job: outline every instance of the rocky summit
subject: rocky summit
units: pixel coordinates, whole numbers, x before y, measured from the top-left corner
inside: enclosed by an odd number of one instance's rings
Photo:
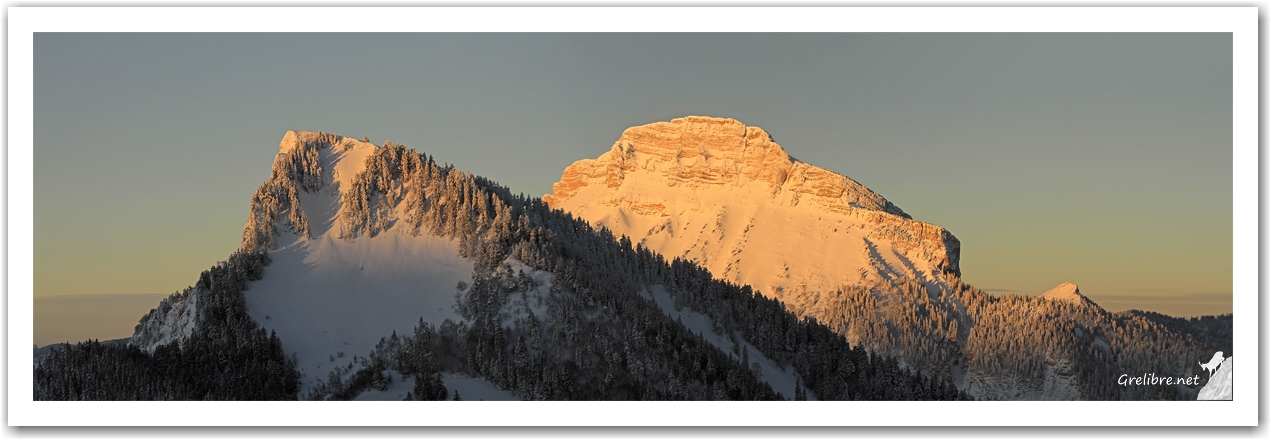
[[[764,130],[733,119],[692,116],[627,129],[609,151],[594,159],[584,159],[569,166],[544,200],[554,208],[558,207],[670,257],[682,257],[701,263],[721,279],[749,285],[768,295],[796,304],[803,301],[791,291],[831,290],[846,285],[888,283],[901,278],[923,281],[935,290],[945,290],[950,277],[958,277],[959,240],[941,227],[917,221],[882,196],[846,176],[796,160]]]
[[[850,178],[794,159],[761,128],[748,126],[734,119],[690,116],[627,129],[609,151],[596,159],[581,160],[569,166],[544,200],[553,205],[563,205],[583,188],[598,185],[610,188],[621,187],[628,177],[639,178],[645,173],[655,174],[666,187],[682,187],[694,190],[714,187],[763,189],[755,194],[788,205],[811,203],[829,211],[845,213],[857,209],[878,211],[909,218],[900,208]]]

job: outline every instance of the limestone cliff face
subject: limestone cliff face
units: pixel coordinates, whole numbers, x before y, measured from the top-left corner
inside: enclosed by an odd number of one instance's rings
[[[583,159],[569,166],[544,200],[552,207],[563,209],[672,258],[683,257],[700,263],[719,278],[751,286],[768,296],[779,297],[795,309],[814,315],[820,313],[822,293],[845,287],[915,281],[929,288],[936,297],[959,278],[959,241],[943,228],[911,219],[903,210],[863,185],[843,175],[795,160],[761,128],[748,126],[733,119],[692,116],[626,129],[610,150],[595,159]]]
[[[583,187],[597,185],[613,188],[621,186],[627,175],[643,170],[659,176],[667,187],[682,186],[692,190],[710,187],[742,187],[754,182],[762,183],[766,191],[755,194],[788,204],[809,202],[829,211],[847,213],[854,209],[874,210],[909,218],[902,210],[871,190],[847,177],[794,159],[761,128],[747,126],[733,119],[691,116],[627,129],[609,151],[595,159],[581,160],[566,168],[560,181],[553,185],[553,194],[545,195],[543,200],[554,206],[573,196]]]

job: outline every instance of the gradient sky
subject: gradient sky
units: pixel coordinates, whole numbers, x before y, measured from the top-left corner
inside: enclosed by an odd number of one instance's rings
[[[34,212],[36,343],[128,336],[149,299],[107,306],[74,295],[170,294],[192,284],[202,270],[227,257],[240,241],[251,194],[267,177],[282,134],[289,129],[317,130],[406,145],[532,196],[546,194],[568,164],[606,152],[626,127],[690,115],[730,117],[767,130],[790,154],[802,161],[847,175],[886,197],[917,219],[945,227],[961,240],[963,280],[991,292],[1035,295],[1063,282],[1077,282],[1083,293],[1111,311],[1136,308],[1183,316],[1232,312],[1232,38],[1227,34],[56,34],[40,33],[34,41]],[[110,315],[113,330],[99,324],[49,331],[40,324],[71,315],[74,302]]]

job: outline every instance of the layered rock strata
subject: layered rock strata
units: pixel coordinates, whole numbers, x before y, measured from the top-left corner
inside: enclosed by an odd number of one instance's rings
[[[959,277],[959,241],[944,228],[915,220],[885,198],[846,176],[794,159],[762,129],[731,119],[692,116],[627,129],[609,150],[595,159],[580,160],[567,168],[544,201],[671,257],[683,257],[703,264],[718,278],[752,286],[765,294],[798,303],[799,297],[789,297],[790,291],[825,291],[852,285],[874,285],[904,278],[925,283],[935,293],[948,290],[950,279]]]

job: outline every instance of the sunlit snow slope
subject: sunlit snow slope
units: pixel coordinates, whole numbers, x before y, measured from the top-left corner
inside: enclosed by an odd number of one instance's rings
[[[938,226],[913,220],[898,207],[850,178],[793,159],[764,130],[730,119],[691,116],[627,129],[610,150],[596,159],[581,160],[568,167],[543,201],[625,236],[669,258],[680,257],[696,261],[720,279],[751,286],[770,297],[782,299],[796,310],[815,315],[818,296],[844,285],[878,285],[905,278],[923,283],[935,295],[949,289],[950,278],[958,276],[959,240]]]

